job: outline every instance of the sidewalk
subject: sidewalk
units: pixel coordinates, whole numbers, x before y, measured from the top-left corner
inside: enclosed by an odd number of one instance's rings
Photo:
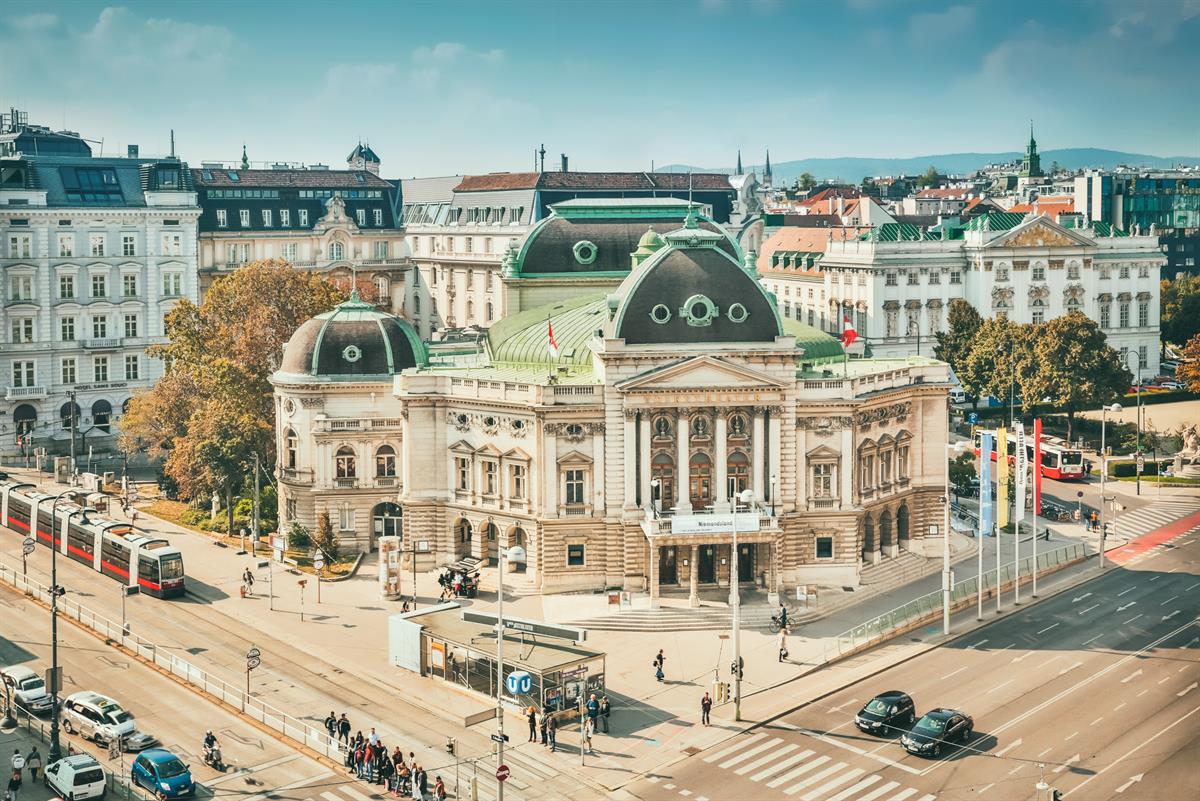
[[[28,756],[36,744],[40,753],[43,768],[48,767],[47,747],[34,733],[19,725],[12,733],[0,732],[0,765],[4,769],[0,771],[3,781],[0,785],[0,796],[7,788],[12,771],[10,766],[15,748],[23,756]],[[41,771],[39,771],[37,781],[33,780],[30,769],[22,769],[23,783],[15,801],[45,801],[56,797],[56,793],[43,784]]]

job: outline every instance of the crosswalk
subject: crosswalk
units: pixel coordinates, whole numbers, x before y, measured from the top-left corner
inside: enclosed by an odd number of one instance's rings
[[[1113,524],[1113,536],[1123,539],[1133,539],[1168,525],[1200,510],[1200,501],[1182,500],[1155,501],[1155,502],[1141,508],[1114,513],[1110,512],[1108,518]]]
[[[919,795],[921,791],[831,756],[763,732],[737,737],[733,742],[702,757],[702,761],[767,789],[747,792],[743,797],[775,795],[806,801],[935,801],[936,796],[932,794]],[[709,801],[703,796],[693,796],[691,790],[679,789],[681,795],[692,796],[695,801]],[[649,781],[658,784],[664,780],[658,777],[649,777]],[[672,784],[661,784],[664,789],[677,789]]]

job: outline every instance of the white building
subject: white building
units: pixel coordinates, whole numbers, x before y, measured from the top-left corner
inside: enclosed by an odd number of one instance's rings
[[[118,419],[133,392],[152,386],[162,372],[161,362],[144,354],[147,346],[164,342],[164,317],[181,298],[198,301],[196,242],[199,210],[186,165],[177,159],[93,158],[84,142],[57,135],[60,155],[27,156],[19,150],[19,135],[0,160],[0,263],[3,267],[2,358],[5,403],[0,408],[0,454],[10,456],[45,447],[51,453],[69,453],[72,416],[78,419],[77,452],[112,447]]]

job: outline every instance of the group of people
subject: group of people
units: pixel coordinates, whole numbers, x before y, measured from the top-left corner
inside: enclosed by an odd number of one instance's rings
[[[549,706],[539,709],[531,704],[526,710],[529,733],[527,742],[539,743],[554,753],[557,749],[557,733],[560,726],[558,714]],[[611,705],[607,696],[598,697],[592,693],[585,705],[583,718],[581,722],[581,735],[582,747],[589,752],[593,752],[592,737],[596,732],[610,733]]]
[[[479,570],[470,575],[460,570],[444,569],[439,573],[438,582],[441,588],[440,600],[447,600],[460,597],[474,598],[477,594],[480,578]]]
[[[410,797],[416,801],[431,799],[442,801],[447,798],[447,790],[441,776],[435,776],[431,785],[427,770],[415,760],[415,752],[409,751],[407,759],[398,745],[391,752],[373,727],[365,737],[360,730],[353,737],[349,737],[350,723],[344,712],[339,718],[331,711],[325,722],[327,731],[340,742],[347,743],[345,765],[352,774],[365,781],[380,785],[394,797]]]
[[[5,793],[5,801],[16,801],[22,784],[22,771],[27,769],[31,783],[37,781],[39,772],[42,767],[42,757],[36,745],[28,755],[22,755],[19,748],[14,748],[13,754],[11,758],[11,768],[12,772]]]

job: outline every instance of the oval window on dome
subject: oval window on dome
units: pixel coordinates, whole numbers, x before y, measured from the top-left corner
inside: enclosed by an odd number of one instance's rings
[[[348,345],[343,349],[342,354],[343,358],[348,362],[353,363],[359,361],[362,356],[362,351],[357,345]]]
[[[651,318],[655,323],[662,324],[669,322],[672,316],[670,309],[664,304],[656,304],[651,310],[650,313]]]
[[[745,306],[740,303],[734,303],[727,308],[726,316],[731,322],[738,323],[744,322],[748,316],[748,312]]]
[[[588,265],[594,262],[598,254],[598,247],[593,243],[586,240],[580,240],[573,247],[573,253],[577,262],[582,265]]]
[[[713,319],[718,316],[719,311],[715,303],[705,295],[693,295],[687,299],[679,311],[681,315],[689,325],[698,327],[710,325]]]

